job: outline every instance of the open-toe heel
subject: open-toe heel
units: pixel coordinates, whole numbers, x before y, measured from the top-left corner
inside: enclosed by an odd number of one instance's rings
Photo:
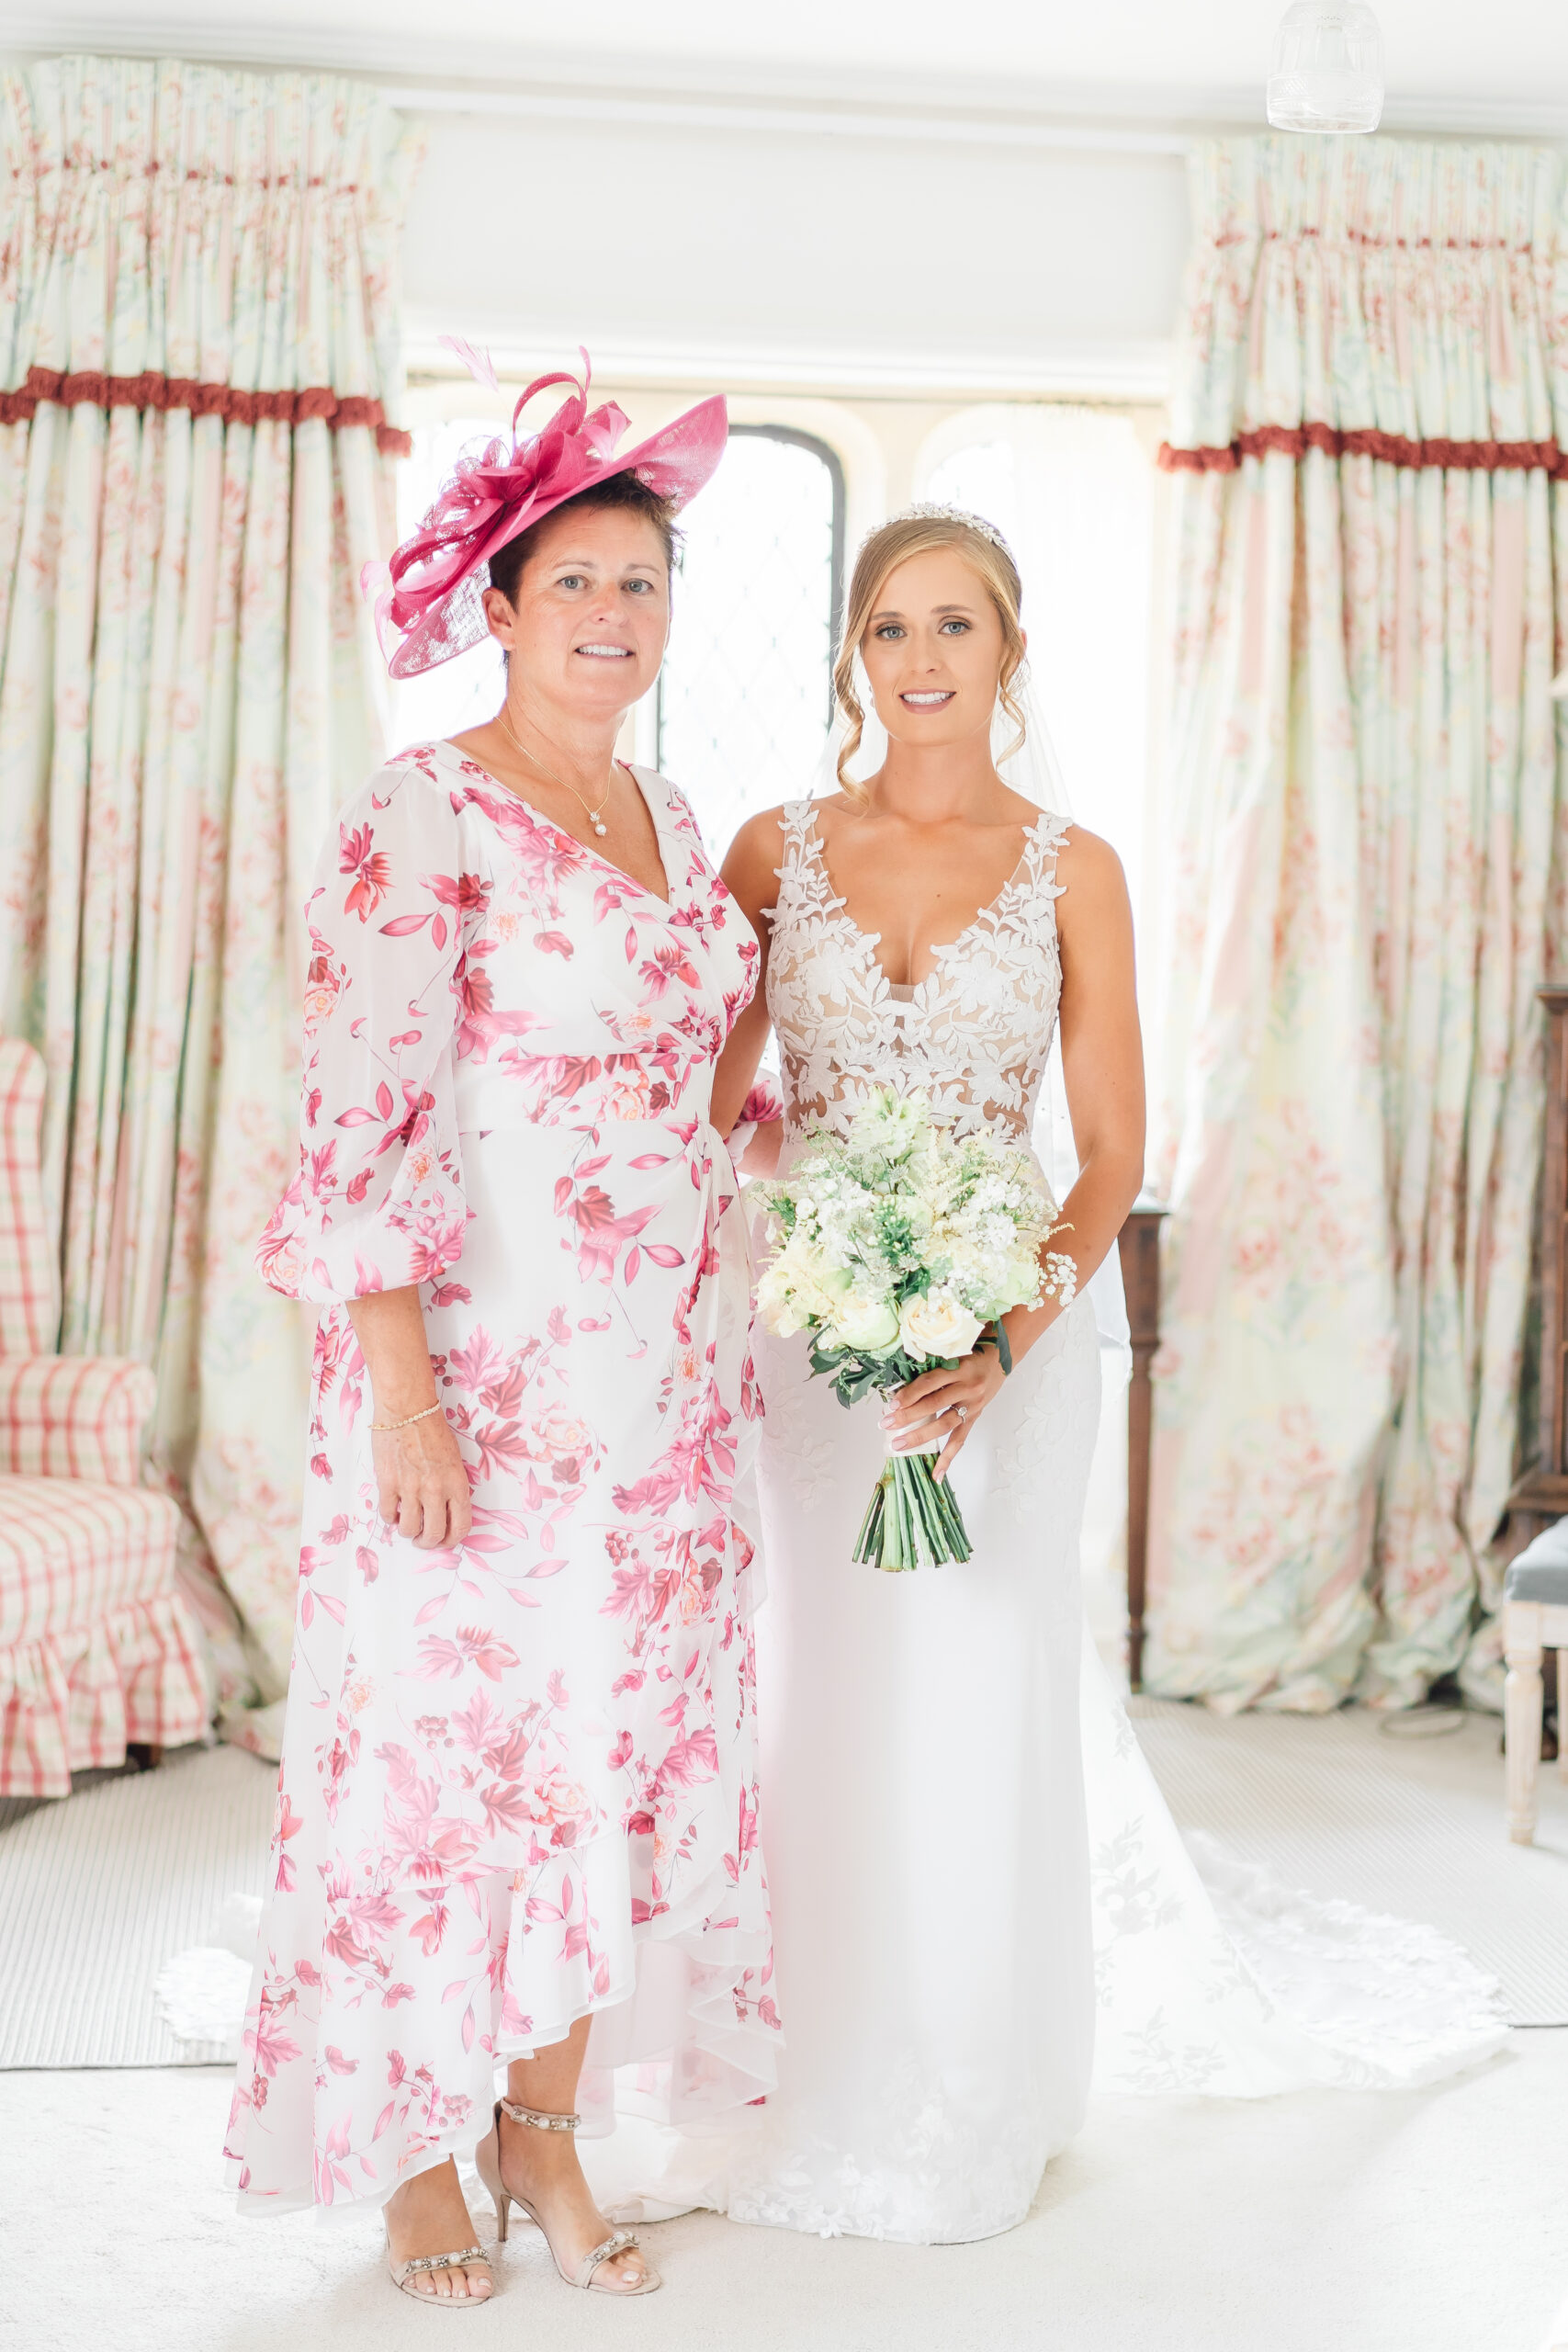
[[[502,2099],[496,2101],[492,2131],[475,2150],[474,2165],[495,2206],[498,2241],[506,2243],[511,2206],[514,2204],[540,2229],[560,2278],[570,2286],[628,2299],[656,2290],[663,2284],[660,2276],[645,2261],[644,2274],[635,2285],[614,2285],[599,2277],[603,2265],[640,2244],[635,2232],[616,2230],[592,2249],[570,2270],[563,2264],[539,2214],[529,2200],[506,2188],[502,2177],[500,2120],[502,2113],[512,2121],[545,2131],[576,2132],[581,2120],[577,2114],[548,2114]]]
[[[490,2295],[446,2295],[423,2292],[412,2282],[417,2275],[456,2268],[482,2268],[488,2278],[491,2277],[490,2264],[481,2248],[476,2245],[457,2252],[399,2261],[389,2253],[389,2270],[395,2287],[423,2303],[451,2309],[475,2307],[491,2300]]]

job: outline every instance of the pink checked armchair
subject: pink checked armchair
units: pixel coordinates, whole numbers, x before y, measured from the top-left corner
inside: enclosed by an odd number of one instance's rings
[[[198,1737],[209,1717],[199,1634],[175,1581],[178,1510],[170,1498],[140,1485],[141,1438],[156,1394],[152,1373],[134,1361],[48,1355],[57,1329],[55,1274],[43,1212],[38,1152],[45,1077],[41,1059],[28,1045],[0,1040],[0,1796],[59,1797],[70,1793],[72,1770],[124,1763],[129,1745],[157,1748]]]

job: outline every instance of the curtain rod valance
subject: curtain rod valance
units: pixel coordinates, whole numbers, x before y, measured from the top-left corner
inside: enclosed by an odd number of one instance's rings
[[[47,378],[70,386],[66,402],[183,410],[247,422],[272,415],[384,427],[402,390],[397,274],[405,196],[422,148],[421,133],[365,85],[333,74],[249,73],[184,62],[70,56],[0,73],[0,389],[11,418],[30,419]],[[293,406],[280,408],[258,385],[286,389]],[[99,393],[95,378],[119,389]]]
[[[1568,257],[1568,156],[1551,149],[1331,138],[1319,141],[1259,138],[1201,143],[1190,174],[1195,231],[1173,387],[1168,469],[1224,474],[1257,454],[1365,456],[1407,469],[1541,472],[1561,481],[1568,441],[1568,322],[1561,290]]]
[[[1452,469],[1475,471],[1540,470],[1556,479],[1568,479],[1568,458],[1554,439],[1509,442],[1495,440],[1416,439],[1372,428],[1338,428],[1314,422],[1296,426],[1272,425],[1240,433],[1228,445],[1182,447],[1162,443],[1156,459],[1162,471],[1235,472],[1245,458],[1280,453],[1299,459],[1314,447],[1332,457],[1364,456],[1406,469]]]
[[[378,399],[352,395],[340,398],[330,387],[317,386],[298,390],[253,390],[146,371],[135,376],[115,376],[91,370],[68,373],[34,366],[20,390],[0,393],[0,425],[30,420],[40,402],[161,411],[187,411],[197,417],[219,416],[226,422],[247,425],[272,420],[293,425],[322,418],[333,430],[372,426],[382,452],[405,457],[412,453],[411,435],[389,424]]]

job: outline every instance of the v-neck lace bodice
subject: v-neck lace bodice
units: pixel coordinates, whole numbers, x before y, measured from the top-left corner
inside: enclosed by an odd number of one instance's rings
[[[1001,891],[953,942],[934,946],[932,971],[908,988],[889,982],[877,958],[877,936],[861,931],[830,885],[811,801],[798,800],[783,809],[784,849],[773,919],[766,992],[785,1079],[785,1141],[815,1121],[840,1127],[877,1085],[925,1089],[937,1114],[963,1131],[984,1127],[1010,1139],[1027,1142],[1055,1031],[1061,973],[1055,905],[1056,856],[1066,834],[1065,821],[1044,813],[1029,829],[1020,862]]]

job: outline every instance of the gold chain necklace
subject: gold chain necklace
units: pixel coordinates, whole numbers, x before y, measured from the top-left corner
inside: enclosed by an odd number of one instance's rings
[[[523,758],[551,781],[571,793],[584,808],[596,834],[602,837],[607,834],[608,828],[602,820],[602,812],[606,806],[614,785],[615,767],[614,762],[604,795],[597,808],[592,807],[581,793],[566,780],[556,775],[522,744],[508,722],[503,709],[496,714],[497,722]]]

